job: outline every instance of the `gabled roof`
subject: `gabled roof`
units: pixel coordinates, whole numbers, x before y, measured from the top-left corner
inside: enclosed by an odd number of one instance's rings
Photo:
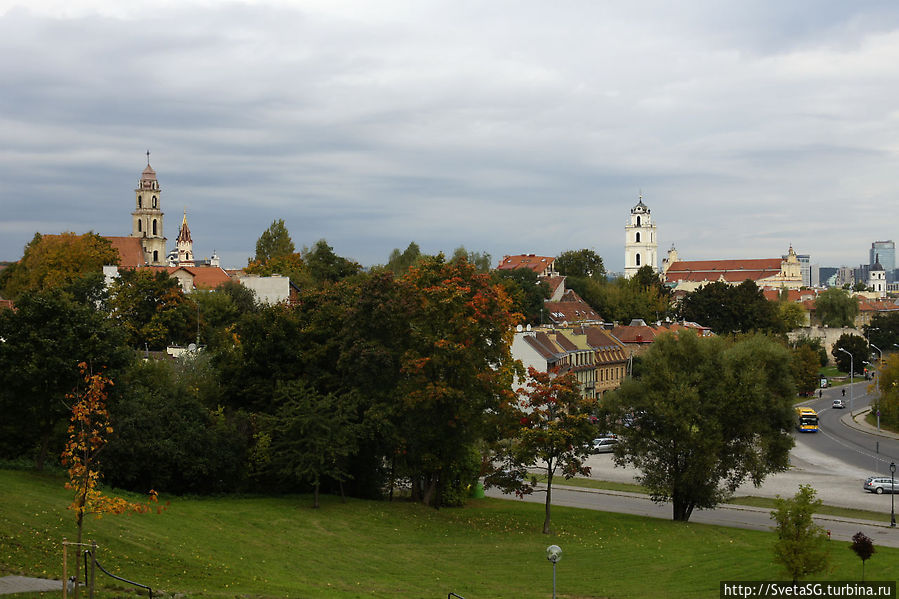
[[[538,331],[533,335],[528,335],[523,338],[524,342],[531,346],[540,356],[549,362],[554,362],[558,360],[563,352],[560,349],[549,337],[544,331]]]
[[[13,301],[11,300],[4,299],[0,299],[0,310],[5,309],[15,309]]]
[[[143,267],[146,263],[140,237],[118,237],[104,236],[119,253],[120,259],[119,267],[130,268]]]
[[[569,289],[565,293],[560,301],[544,301],[544,314],[547,314],[552,322],[559,325],[563,322],[573,323],[582,322],[602,322],[602,318],[575,292]]]
[[[526,255],[506,256],[501,260],[497,268],[499,270],[513,270],[519,268],[528,268],[539,274],[543,273],[546,269],[551,267],[555,259],[554,257],[538,256],[531,254]]]
[[[583,328],[589,344],[595,351],[595,360],[596,364],[605,364],[626,362],[629,358],[628,353],[620,342],[602,328],[597,326]]]
[[[780,258],[766,259],[709,260],[705,261],[680,261],[672,263],[665,273],[665,281],[714,281],[739,282],[748,279],[755,281],[781,274],[782,261]]]
[[[169,275],[174,276],[177,271],[183,271],[189,274],[192,278],[192,283],[195,288],[202,289],[214,289],[223,283],[228,281],[232,278],[222,268],[209,266],[178,266],[174,267],[166,266],[164,267],[148,267],[154,269],[165,270]]]
[[[564,291],[565,276],[553,276],[551,277],[544,277],[542,281],[548,285],[549,289],[549,297],[552,298],[557,292],[560,293]],[[560,287],[562,288],[560,291]]]

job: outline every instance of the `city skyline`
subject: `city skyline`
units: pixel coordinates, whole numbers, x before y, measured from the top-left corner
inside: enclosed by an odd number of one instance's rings
[[[126,3],[0,0],[0,71],[7,89],[0,101],[0,204],[0,260],[17,260],[35,232],[128,235],[134,188],[149,152],[161,186],[167,238],[174,240],[181,211],[186,208],[198,258],[217,252],[224,267],[244,267],[260,234],[276,219],[284,219],[297,248],[325,238],[337,253],[368,265],[386,263],[390,251],[416,241],[427,254],[464,247],[491,254],[494,266],[505,254],[554,254],[587,247],[601,255],[609,271],[623,272],[626,218],[641,194],[658,227],[659,257],[674,245],[684,260],[782,256],[790,245],[822,267],[866,264],[872,242],[899,237],[883,214],[894,204],[898,79],[892,66],[899,57],[899,8],[886,1],[854,6],[837,2],[757,3],[749,6],[702,2],[674,7],[662,2],[639,2],[623,6],[588,3],[376,3],[298,1]]]

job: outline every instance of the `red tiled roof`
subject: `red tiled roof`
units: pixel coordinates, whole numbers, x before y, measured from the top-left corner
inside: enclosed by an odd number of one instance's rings
[[[555,258],[553,257],[537,256],[532,253],[527,255],[505,256],[500,262],[497,269],[502,270],[513,270],[519,268],[528,268],[539,274],[553,265]]]
[[[665,273],[665,281],[716,281],[720,279],[730,282],[739,282],[747,279],[757,280],[780,274],[782,261],[778,258],[767,259],[710,260],[706,261],[680,261],[673,263]]]
[[[573,323],[587,321],[602,321],[601,317],[583,300],[572,290],[567,290],[561,301],[553,302],[548,301],[544,302],[544,313],[548,313],[550,319],[557,324],[564,322]]]
[[[141,267],[145,265],[145,261],[143,248],[141,244],[141,238],[137,237],[116,237],[104,236],[119,253],[120,259],[119,267],[130,268]]]
[[[587,327],[583,329],[586,335],[587,341],[591,348],[595,349],[595,360],[596,364],[605,364],[626,362],[629,356],[621,344],[615,340],[612,336],[600,327]]]
[[[232,278],[221,267],[203,266],[178,266],[174,267],[166,266],[164,267],[151,267],[149,268],[165,270],[168,274],[173,276],[176,271],[182,270],[192,275],[193,287],[200,289],[214,289],[223,283],[228,281]]]
[[[559,286],[564,285],[565,277],[561,276],[556,276],[552,277],[546,277],[542,280],[549,286],[550,297],[555,293]]]
[[[12,300],[0,299],[0,309],[14,309],[14,304]]]
[[[545,332],[538,331],[532,336],[525,336],[523,340],[538,352],[542,357],[548,361],[556,361],[560,353],[558,348]]]
[[[636,344],[647,343],[652,343],[656,337],[656,330],[647,325],[638,326],[624,325],[613,327],[611,332],[613,336],[623,343],[627,344],[630,343]]]

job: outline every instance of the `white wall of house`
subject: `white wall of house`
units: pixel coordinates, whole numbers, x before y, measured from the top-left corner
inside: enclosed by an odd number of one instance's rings
[[[271,305],[288,301],[290,296],[290,282],[289,277],[278,275],[263,277],[252,275],[241,275],[239,279],[240,283],[254,292],[258,302]]]

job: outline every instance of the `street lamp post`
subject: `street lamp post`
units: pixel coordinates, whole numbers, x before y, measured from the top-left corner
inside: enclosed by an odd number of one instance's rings
[[[853,409],[853,390],[852,383],[853,385],[854,365],[854,357],[852,353],[843,348],[836,348],[837,350],[847,354],[850,356],[850,417],[852,417]]]
[[[890,527],[896,527],[895,511],[894,507],[895,487],[895,478],[896,466],[895,462],[891,462],[889,467],[891,474],[891,520]]]
[[[560,547],[556,545],[550,545],[546,551],[546,557],[553,565],[553,599],[556,599],[556,563],[562,558],[562,551]]]
[[[879,352],[879,356],[878,365],[882,365],[883,361],[883,359],[882,354],[883,354],[882,350],[872,343],[869,345]]]

